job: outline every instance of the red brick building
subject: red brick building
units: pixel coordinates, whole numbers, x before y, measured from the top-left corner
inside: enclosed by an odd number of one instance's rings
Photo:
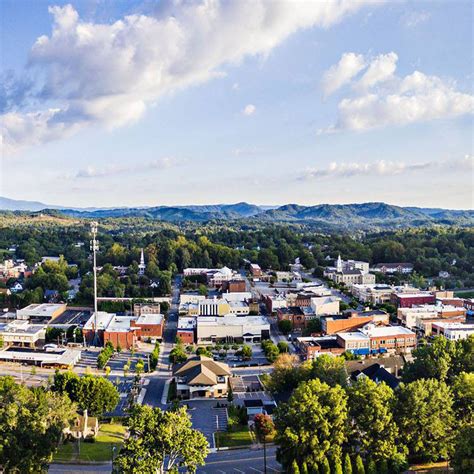
[[[306,325],[306,321],[304,312],[298,307],[290,307],[286,308],[281,308],[277,309],[277,317],[278,321],[284,320],[288,320],[292,323],[293,329],[303,329]]]
[[[222,284],[221,290],[223,293],[227,292],[231,293],[235,293],[246,292],[246,281],[242,279],[236,279],[234,280],[224,281]]]
[[[391,302],[400,308],[408,308],[412,307],[416,305],[433,304],[437,301],[435,295],[429,292],[420,292],[418,293],[398,293],[392,294],[391,298]]]

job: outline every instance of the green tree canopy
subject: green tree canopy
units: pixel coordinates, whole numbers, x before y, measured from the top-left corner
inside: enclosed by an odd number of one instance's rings
[[[208,444],[204,435],[191,427],[191,421],[184,407],[177,410],[164,412],[158,408],[137,405],[133,408],[128,422],[130,435],[114,462],[114,467],[118,472],[126,474],[139,474],[159,472],[173,472],[179,467],[186,468],[187,472],[194,473],[197,467],[204,464],[208,451]]]
[[[276,413],[275,423],[277,430],[275,440],[278,445],[278,457],[284,466],[289,466],[294,459],[300,463],[306,461],[309,467],[322,461],[325,455],[341,457],[342,453],[342,444],[346,439],[347,405],[347,397],[341,386],[331,387],[327,384],[315,379],[300,384],[294,391],[287,404],[281,404]]]
[[[452,406],[453,401],[451,392],[446,383],[435,379],[421,379],[411,383],[400,385],[395,415],[400,431],[412,457],[417,460],[428,461],[436,461],[440,459],[447,459],[453,451],[453,435],[454,419]]]

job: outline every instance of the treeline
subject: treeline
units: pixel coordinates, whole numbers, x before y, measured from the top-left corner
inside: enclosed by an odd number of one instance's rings
[[[310,362],[299,365],[295,357],[288,354],[280,356],[275,363],[275,370],[271,376],[264,377],[264,382],[279,397],[286,395],[288,401],[279,405],[275,417],[277,452],[278,459],[289,472],[314,472],[339,473],[346,472],[379,473],[394,473],[404,471],[410,462],[426,462],[449,461],[457,474],[473,472],[474,466],[474,338],[455,342],[439,337],[430,345],[422,346],[414,352],[414,361],[406,366],[403,373],[403,382],[395,391],[384,383],[377,384],[366,377],[361,377],[349,385],[344,358],[340,357],[321,356]]]
[[[314,232],[311,228],[295,224],[278,224],[257,225],[227,224],[220,226],[214,224],[170,226],[164,225],[156,231],[157,223],[148,231],[142,231],[137,219],[137,226],[130,220],[117,227],[99,226],[100,250],[98,254],[98,265],[103,266],[107,264],[126,267],[129,280],[122,281],[118,287],[104,275],[103,290],[135,297],[150,295],[144,289],[153,280],[162,281],[166,287],[167,275],[162,272],[176,273],[187,267],[222,267],[240,268],[247,261],[257,262],[264,269],[285,270],[297,256],[306,268],[315,268],[320,274],[324,266],[329,264],[327,257],[364,260],[374,264],[384,262],[411,262],[418,275],[434,278],[439,285],[450,288],[474,286],[474,229],[440,228],[418,229],[372,234],[322,234]],[[89,244],[90,236],[87,224],[67,227],[0,228],[0,247],[6,257],[12,254],[6,249],[17,244],[16,256],[32,264],[45,255],[63,255],[67,262],[76,264],[79,274],[85,276],[91,269]],[[137,275],[140,253],[143,247],[147,266],[146,273],[139,282]],[[447,271],[451,276],[446,279],[438,279],[439,271]],[[116,278],[111,270],[106,268],[104,274]],[[165,287],[158,290],[159,295],[167,292]]]

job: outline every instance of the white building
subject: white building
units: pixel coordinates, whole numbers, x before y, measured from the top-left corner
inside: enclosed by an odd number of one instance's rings
[[[467,324],[447,322],[438,322],[432,324],[432,333],[438,335],[442,335],[450,340],[459,340],[466,339],[472,335],[474,335],[474,324]]]
[[[316,316],[329,315],[338,314],[340,311],[340,299],[334,296],[324,296],[322,297],[311,298],[311,302],[310,305],[312,310]]]
[[[64,304],[54,304],[45,303],[41,304],[32,304],[22,309],[17,310],[17,319],[37,321],[48,323],[56,318],[66,311],[68,305]]]
[[[46,327],[44,324],[31,324],[26,320],[15,320],[8,323],[0,323],[0,338],[6,346],[11,345],[17,345],[34,347],[38,341],[42,341],[45,339]]]
[[[270,325],[266,318],[259,316],[248,316],[240,317],[230,314],[221,317],[211,316],[201,316],[197,318],[197,343],[203,343],[219,341],[227,341],[231,342],[235,340],[247,342],[258,342],[269,337],[270,333]]]

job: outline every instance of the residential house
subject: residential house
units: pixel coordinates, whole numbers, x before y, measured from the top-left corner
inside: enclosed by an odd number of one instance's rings
[[[182,399],[207,398],[221,398],[227,396],[229,379],[231,372],[228,365],[220,362],[215,361],[210,358],[203,356],[195,356],[190,358],[185,362],[174,367],[173,372],[173,379],[176,384],[178,397]]]

